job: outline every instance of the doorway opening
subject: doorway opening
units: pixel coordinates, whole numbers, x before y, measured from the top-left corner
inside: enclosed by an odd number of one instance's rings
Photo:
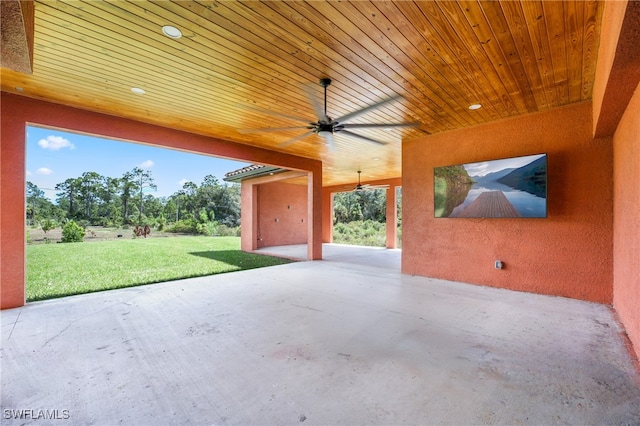
[[[373,189],[360,191],[338,192],[333,194],[333,242],[339,244],[376,247],[387,247],[391,245],[386,240],[388,236],[387,227],[387,189]],[[398,237],[397,246],[400,247],[401,241],[401,206],[402,194],[401,187],[396,187],[396,210],[398,217]]]

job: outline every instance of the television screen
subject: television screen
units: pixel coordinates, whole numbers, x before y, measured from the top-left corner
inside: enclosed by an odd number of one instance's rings
[[[434,168],[434,211],[437,218],[451,217],[464,218],[543,218],[547,216],[546,198],[547,194],[547,154],[534,155]]]

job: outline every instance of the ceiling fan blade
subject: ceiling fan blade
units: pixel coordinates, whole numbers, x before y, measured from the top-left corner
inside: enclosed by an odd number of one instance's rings
[[[368,112],[381,107],[389,103],[390,103],[403,98],[398,95],[393,97],[392,97],[377,103],[369,106],[357,111],[347,114],[334,120],[338,122],[343,122],[348,121]]]
[[[238,107],[245,109],[251,110],[262,113],[274,116],[291,120],[303,122],[309,124],[313,121],[306,118],[297,117],[286,114],[284,114],[255,106],[239,104]]]
[[[387,143],[373,139],[345,130],[341,130],[340,133],[346,135],[363,140],[367,142],[369,142],[374,143],[380,145],[387,145]]]
[[[310,131],[308,132],[303,134],[295,137],[284,142],[280,144],[281,147],[285,147],[290,145],[295,142],[311,135],[315,133],[314,131]]]
[[[285,131],[290,130],[313,129],[313,126],[295,126],[293,127],[283,127],[279,128],[269,127],[265,128],[243,129],[238,129],[238,132],[244,134],[262,133],[266,132]]]
[[[314,91],[315,86],[309,84],[305,84],[303,87],[306,95],[314,110],[319,121],[329,122],[322,105],[319,102],[317,97]]]
[[[408,127],[417,127],[421,124],[416,122],[414,123],[397,123],[377,124],[379,123],[371,124],[340,124],[340,127],[347,129],[368,128],[385,128]]]

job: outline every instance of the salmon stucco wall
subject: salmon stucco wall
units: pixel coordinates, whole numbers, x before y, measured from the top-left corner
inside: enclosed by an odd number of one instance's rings
[[[257,248],[264,247],[307,243],[307,186],[276,182],[257,185],[258,223]]]
[[[613,254],[614,270],[613,274],[614,290],[614,306],[637,353],[640,354],[640,85],[638,85],[613,138],[614,150],[614,191]]]
[[[592,107],[590,101],[561,108],[514,118],[466,129],[433,135],[403,143],[403,228],[412,230],[403,235],[402,272],[443,279],[604,303],[612,303],[612,238],[613,154],[611,138],[596,139],[592,137]],[[547,219],[494,219],[434,218],[434,167],[527,155],[548,153]],[[494,269],[495,260],[503,261],[504,269]]]

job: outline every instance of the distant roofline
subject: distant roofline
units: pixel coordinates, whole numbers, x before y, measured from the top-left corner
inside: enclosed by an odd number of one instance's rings
[[[223,180],[229,182],[240,182],[245,179],[258,177],[267,175],[271,175],[287,171],[286,169],[281,168],[273,166],[260,165],[256,164],[251,164],[251,165],[226,173]]]

